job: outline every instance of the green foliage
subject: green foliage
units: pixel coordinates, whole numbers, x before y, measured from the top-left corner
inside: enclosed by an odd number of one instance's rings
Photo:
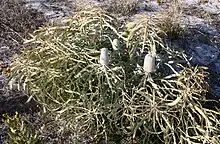
[[[61,26],[45,28],[35,32],[33,39],[28,41],[33,45],[33,49],[26,51],[12,63],[10,77],[18,76],[19,80],[27,83],[29,95],[42,105],[42,113],[46,114],[55,121],[53,122],[60,127],[58,133],[71,132],[73,143],[78,143],[83,140],[92,143],[99,143],[103,141],[115,143],[199,143],[218,143],[220,134],[219,129],[219,112],[203,108],[202,104],[206,99],[206,94],[208,89],[206,68],[200,67],[190,67],[184,53],[168,47],[164,46],[159,35],[164,32],[155,23],[158,17],[150,17],[133,23],[132,27],[127,27],[128,35],[124,36],[119,32],[121,24],[117,19],[102,10],[96,9],[89,9],[91,10],[78,12],[65,26]],[[135,48],[140,47],[142,51],[154,54],[158,56],[157,71],[149,75],[145,74],[142,69],[136,66],[139,61],[139,56],[135,52]],[[101,48],[109,48],[111,59],[109,66],[102,66],[98,63]],[[120,50],[113,52],[112,45],[112,39],[118,38],[120,42]],[[50,127],[49,124],[44,127]]]
[[[139,15],[137,17],[136,15],[136,20],[127,24],[126,26],[126,30],[127,34],[125,37],[126,37],[127,45],[127,49],[131,55],[132,54],[138,46],[139,49],[140,47],[142,51],[146,51],[151,54],[156,55],[158,49],[162,47],[163,47],[162,39],[158,36],[163,33],[165,33],[156,25],[155,21],[157,18],[153,16]]]
[[[36,134],[34,128],[30,126],[24,118],[17,113],[13,116],[14,117],[8,115],[4,115],[5,118],[4,123],[8,126],[9,130],[9,134],[10,138],[8,142],[10,144],[39,144],[43,143],[43,142],[40,137]]]

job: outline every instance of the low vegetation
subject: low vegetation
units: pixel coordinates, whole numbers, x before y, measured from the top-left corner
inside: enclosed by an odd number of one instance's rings
[[[24,117],[19,115],[17,112],[13,117],[8,115],[4,115],[5,118],[4,122],[9,128],[9,130],[8,134],[10,138],[10,141],[9,139],[8,143],[13,144],[19,144],[23,143],[30,144],[41,144],[43,142],[40,137],[41,136],[38,136],[36,131],[35,131],[34,127],[31,127],[31,124],[26,121]]]
[[[99,143],[103,142],[110,143],[167,143],[210,143],[217,144],[220,140],[220,129],[219,111],[208,109],[203,106],[206,101],[206,96],[208,89],[207,77],[208,73],[205,67],[191,67],[184,52],[178,51],[171,47],[164,46],[162,36],[166,35],[170,38],[179,36],[184,31],[180,31],[178,23],[175,25],[166,24],[167,20],[161,21],[157,15],[141,17],[141,19],[132,22],[123,27],[123,23],[107,12],[98,8],[89,8],[89,9],[77,12],[73,18],[69,19],[66,25],[42,28],[34,32],[33,37],[25,42],[33,46],[31,50],[24,51],[21,55],[14,60],[10,67],[11,72],[6,74],[10,78],[15,78],[29,96],[40,104],[40,114],[39,119],[46,119],[53,122],[42,123],[41,129],[29,130],[34,141],[37,135],[40,140],[46,140],[46,132],[52,130],[57,137],[62,137],[64,143],[68,141],[72,143]],[[144,54],[151,54],[156,57],[156,71],[150,74],[146,74],[143,70],[143,60],[142,58]],[[108,48],[110,57],[110,62],[108,66],[104,66],[99,63],[100,51],[103,48]],[[22,125],[23,121],[11,119],[7,116],[6,124],[13,130],[15,125]],[[116,50],[112,48],[114,38],[119,40],[119,49]],[[19,144],[19,139],[11,136],[12,140]],[[19,131],[12,131],[18,135],[24,134]]]

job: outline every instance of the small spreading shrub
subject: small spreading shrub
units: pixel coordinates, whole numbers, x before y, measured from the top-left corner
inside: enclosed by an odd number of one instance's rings
[[[34,128],[24,119],[25,118],[21,116],[17,113],[13,116],[5,115],[4,122],[8,127],[9,132],[8,132],[10,139],[8,142],[10,144],[40,144],[44,142],[42,140],[36,132]]]
[[[115,18],[106,12],[99,9],[92,9],[79,12],[64,26],[51,27],[38,30],[33,34],[33,39],[28,41],[37,47],[25,52],[15,60],[11,67],[10,77],[16,77],[19,81],[27,83],[27,90],[30,97],[34,99],[42,105],[42,113],[46,114],[50,118],[59,126],[58,134],[71,133],[73,143],[84,142],[99,143],[104,141],[108,143],[208,143],[218,143],[220,139],[219,122],[219,112],[204,108],[202,104],[206,99],[206,94],[208,90],[208,85],[206,81],[208,73],[204,67],[190,67],[186,58],[183,52],[179,52],[174,49],[164,46],[159,35],[164,33],[156,23],[156,17],[150,17],[134,23],[125,36],[119,32],[121,23]],[[141,49],[142,53],[153,53],[158,59],[156,72],[146,76],[141,67],[136,67],[140,60],[139,55],[135,52],[135,48]],[[99,64],[100,48],[108,48],[110,52],[110,63],[107,67]],[[116,51],[112,50],[112,39],[118,38],[120,42],[120,50]],[[45,128],[51,126],[45,124]]]

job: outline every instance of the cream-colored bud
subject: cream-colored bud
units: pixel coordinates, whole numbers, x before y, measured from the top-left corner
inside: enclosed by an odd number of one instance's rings
[[[17,79],[13,78],[8,82],[9,90],[17,90],[17,87],[16,80]]]
[[[144,65],[143,68],[146,73],[153,73],[155,70],[155,57],[154,57],[149,54],[148,53],[145,57],[144,61]]]
[[[103,48],[101,49],[100,60],[100,64],[102,65],[106,65],[106,67],[109,63],[109,59],[108,50],[107,48]]]
[[[120,48],[120,43],[118,39],[114,39],[112,42],[112,46],[113,50],[119,50]]]

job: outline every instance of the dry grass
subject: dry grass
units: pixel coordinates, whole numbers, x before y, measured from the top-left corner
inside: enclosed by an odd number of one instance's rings
[[[161,30],[166,34],[166,38],[170,39],[171,40],[177,39],[184,35],[185,29],[182,25],[181,27],[181,19],[183,16],[182,11],[182,7],[181,7],[179,2],[173,2],[173,3],[169,9],[167,11],[160,14],[158,14],[158,21],[157,23]]]
[[[138,2],[138,0],[105,0],[104,2],[106,6],[105,7],[108,12],[117,14],[125,16],[129,16],[136,13]]]

